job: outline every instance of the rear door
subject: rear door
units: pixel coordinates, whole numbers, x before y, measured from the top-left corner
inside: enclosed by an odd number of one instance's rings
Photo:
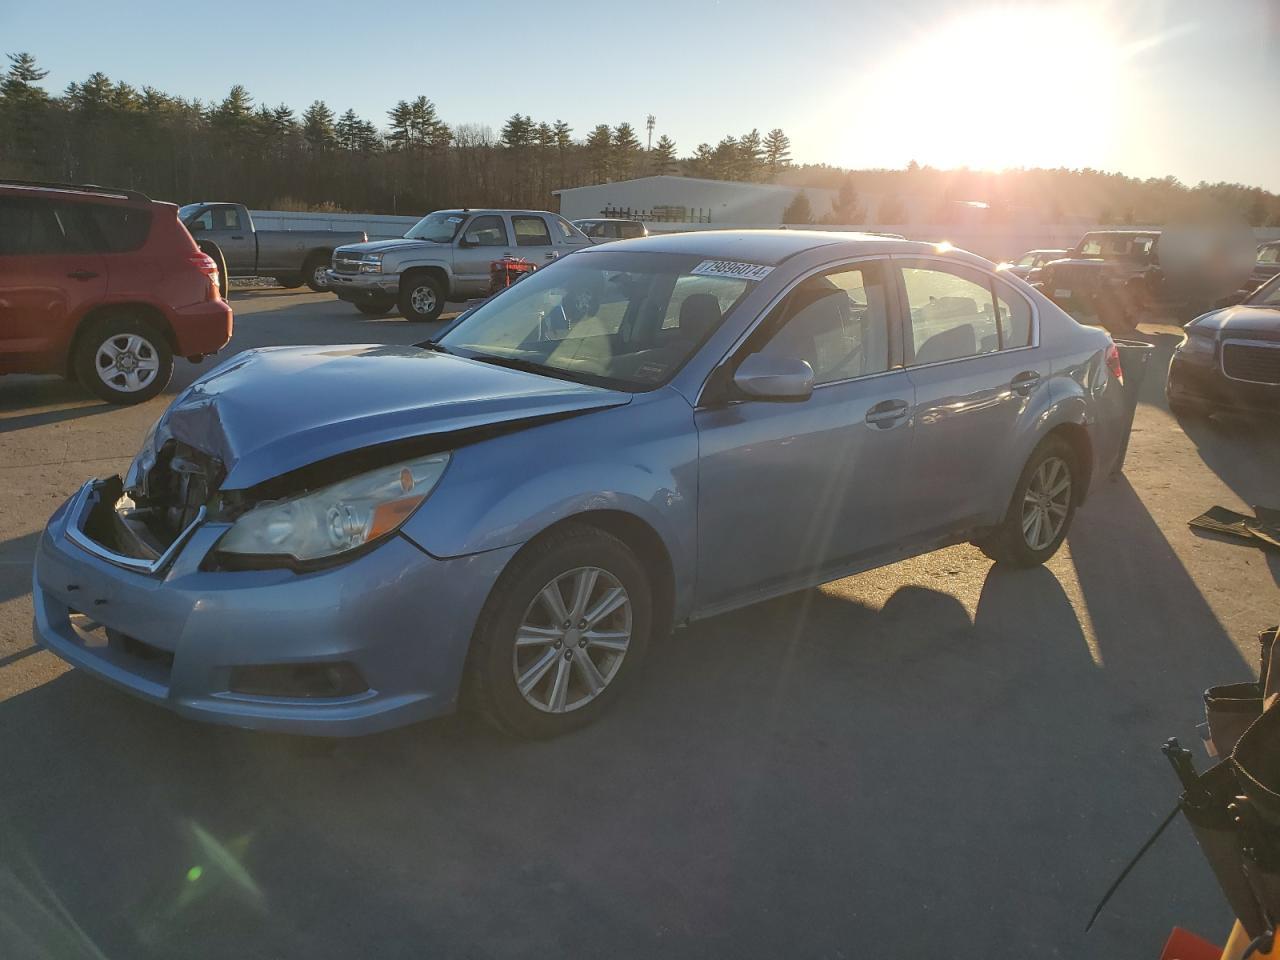
[[[995,522],[1007,506],[1003,501],[1022,463],[1015,463],[1018,437],[1035,426],[1029,421],[1045,406],[1051,370],[1046,354],[1036,346],[1032,306],[1020,292],[986,271],[942,259],[894,258],[902,303],[905,366],[915,392],[915,433],[909,486],[911,536],[927,540]]]
[[[455,245],[454,254],[454,267],[455,295],[465,297],[481,296],[489,290],[491,262],[516,253],[505,218],[499,214],[482,214],[473,217],[464,227]]]
[[[814,393],[801,403],[741,399],[697,409],[695,416],[700,442],[697,606],[705,611],[749,596],[824,579],[829,571],[870,561],[893,550],[903,523],[912,433],[912,383],[900,364],[900,346],[893,340],[893,296],[887,259],[854,261],[816,273],[799,283],[728,363],[726,378],[742,359],[756,352],[807,361],[814,370]],[[682,326],[695,319],[706,297],[689,293],[678,310]]]
[[[511,221],[518,255],[532,261],[538,266],[544,266],[558,257],[564,249],[557,249],[553,243],[550,227],[546,219],[539,214],[511,214]]]
[[[95,250],[74,203],[43,197],[0,196],[0,370],[11,372],[62,372],[75,325],[87,310],[104,300],[108,281],[106,259]]]

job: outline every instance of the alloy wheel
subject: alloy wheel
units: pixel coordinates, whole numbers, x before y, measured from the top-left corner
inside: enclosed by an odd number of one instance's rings
[[[1048,457],[1039,465],[1027,486],[1022,514],[1022,530],[1025,541],[1032,550],[1039,551],[1048,547],[1060,533],[1066,521],[1072,492],[1072,481],[1070,468],[1061,457]]]
[[[313,283],[320,287],[328,287],[329,284],[327,276],[328,264],[320,264],[315,267],[313,271]]]
[[[512,663],[517,688],[528,703],[547,713],[566,713],[582,707],[599,696],[616,675],[627,652],[632,633],[632,609],[629,594],[616,577],[599,567],[582,567],[562,573],[545,585],[529,604],[516,634]]]
[[[109,338],[100,345],[96,354],[94,366],[98,376],[112,390],[127,393],[139,392],[152,383],[160,368],[160,358],[156,349],[146,338],[136,334],[121,334]]]

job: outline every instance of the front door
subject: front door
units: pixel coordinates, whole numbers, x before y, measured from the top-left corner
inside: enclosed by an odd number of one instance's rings
[[[560,252],[553,244],[550,230],[544,217],[534,214],[512,214],[511,219],[519,256],[526,258],[539,267],[545,266],[559,256]]]
[[[908,535],[932,538],[999,521],[1022,463],[1014,463],[1017,436],[1030,427],[1024,421],[1044,408],[1044,394],[1050,389],[1051,369],[1045,354],[1035,346],[1030,302],[1010,285],[980,269],[944,260],[895,258],[905,313],[905,360],[916,398],[914,451],[912,460]]]
[[[108,279],[104,257],[95,249],[76,204],[35,197],[28,198],[0,197],[0,372],[61,372],[75,324],[84,312],[105,299]]]
[[[700,444],[697,606],[704,611],[784,588],[818,582],[836,569],[852,567],[892,549],[904,508],[904,477],[912,443],[911,411],[914,401],[910,379],[899,363],[900,348],[890,322],[894,297],[885,260],[862,260],[819,272],[796,287],[761,325],[730,364],[756,352],[806,360],[814,370],[815,389],[803,402],[771,402],[738,399],[696,411]]]
[[[474,217],[464,227],[454,251],[455,296],[465,298],[482,296],[487,293],[490,283],[490,266],[492,262],[515,254],[503,216],[498,214],[482,214]]]

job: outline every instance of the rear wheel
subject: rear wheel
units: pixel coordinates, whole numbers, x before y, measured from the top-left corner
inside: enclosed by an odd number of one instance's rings
[[[327,272],[331,258],[325,254],[313,254],[304,264],[302,279],[310,289],[316,292],[325,292],[329,290]]]
[[[73,366],[80,383],[108,402],[129,405],[145,402],[158,394],[169,382],[173,368],[172,351],[162,331],[146,320],[125,314],[94,320],[78,338]]]
[[[1049,437],[1038,446],[1022,471],[1004,520],[989,536],[974,543],[989,557],[998,563],[1020,567],[1030,567],[1044,563],[1054,555],[1067,535],[1075,510],[1080,474],[1074,450],[1063,438]]]
[[[618,697],[640,666],[652,625],[651,592],[648,575],[634,553],[619,539],[592,526],[569,525],[542,538],[516,557],[495,586],[477,625],[468,662],[468,674],[474,706],[499,729],[518,737],[546,739],[589,724]]]
[[[395,304],[393,301],[385,301],[377,300],[375,301],[362,301],[355,304],[358,310],[363,314],[370,316],[382,316],[389,312]]]
[[[274,277],[275,281],[282,287],[288,289],[295,289],[301,287],[304,282],[303,278],[298,275],[285,275]]]
[[[415,274],[411,274],[402,281],[398,300],[399,310],[406,320],[420,322],[429,322],[438,319],[445,305],[445,293],[439,280],[430,273],[421,272]]]

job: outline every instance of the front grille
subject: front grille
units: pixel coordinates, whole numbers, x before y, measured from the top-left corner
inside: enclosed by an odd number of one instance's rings
[[[355,274],[359,273],[361,260],[357,257],[350,257],[343,255],[335,255],[333,262],[333,268],[336,273],[343,274]]]
[[[1269,384],[1280,384],[1280,343],[1273,345],[1229,343],[1224,344],[1222,356],[1223,372],[1230,378],[1245,381]]]

